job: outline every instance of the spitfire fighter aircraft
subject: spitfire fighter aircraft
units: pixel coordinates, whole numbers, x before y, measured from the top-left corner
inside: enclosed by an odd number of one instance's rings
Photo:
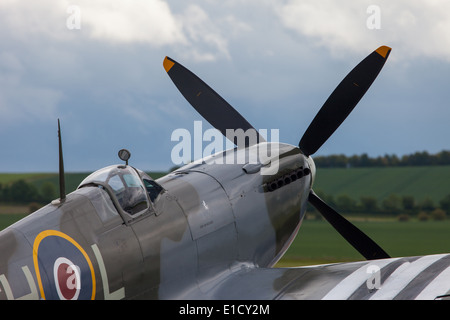
[[[373,241],[319,198],[312,189],[316,169],[311,157],[341,124],[366,92],[381,70],[391,51],[390,47],[382,46],[370,54],[349,73],[326,101],[297,145],[267,142],[260,136],[233,149],[217,153],[210,157],[187,165],[155,181],[144,172],[128,165],[129,151],[121,150],[118,156],[127,163],[107,167],[93,173],[83,180],[77,189],[66,196],[65,191],[60,128],[58,123],[60,159],[60,198],[0,232],[0,299],[7,299],[342,299],[440,299],[448,296],[450,287],[450,254],[393,259]],[[367,261],[292,268],[272,268],[286,251],[300,228],[309,201],[349,243],[365,257]],[[194,108],[211,124],[226,136],[228,129],[248,131],[254,129],[239,113],[199,78],[176,61],[166,57],[163,66],[175,85]],[[256,162],[219,164],[214,160],[229,156],[255,156]],[[261,160],[258,149],[264,146],[271,148],[273,156]],[[276,164],[276,172],[261,174],[263,170]]]

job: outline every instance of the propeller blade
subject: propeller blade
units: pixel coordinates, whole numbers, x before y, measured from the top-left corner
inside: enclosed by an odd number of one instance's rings
[[[369,55],[356,66],[341,82],[331,94],[317,114],[304,134],[300,141],[299,146],[303,153],[308,156],[314,154],[342,123],[351,112],[369,88],[381,70],[389,55],[391,48],[385,46],[381,46]]]
[[[178,89],[186,99],[210,124],[221,132],[228,139],[226,130],[230,129],[234,130],[241,129],[245,132],[249,129],[253,129],[257,141],[246,141],[245,146],[248,146],[254,143],[264,142],[265,140],[252,125],[218,94],[197,76],[189,70],[171,58],[165,57],[163,64],[166,71]],[[229,140],[237,144],[236,137],[234,136]]]
[[[364,233],[329,206],[311,190],[308,200],[341,235],[361,254],[368,260],[390,258],[390,256],[378,245]]]

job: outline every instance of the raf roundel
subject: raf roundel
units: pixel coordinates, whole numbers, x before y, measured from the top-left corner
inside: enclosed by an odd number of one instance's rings
[[[67,235],[59,231],[53,230],[47,230],[42,232],[36,237],[34,242],[33,259],[41,297],[48,300],[87,300],[94,299],[96,286],[95,275],[92,263],[89,257],[83,248],[73,239]]]

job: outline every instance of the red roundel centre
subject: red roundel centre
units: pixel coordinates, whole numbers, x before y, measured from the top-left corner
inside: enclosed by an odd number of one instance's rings
[[[73,264],[70,260],[64,258],[60,258],[55,261],[54,271],[55,281],[56,288],[60,299],[68,300],[77,299],[79,294],[80,284],[80,279],[78,267]]]

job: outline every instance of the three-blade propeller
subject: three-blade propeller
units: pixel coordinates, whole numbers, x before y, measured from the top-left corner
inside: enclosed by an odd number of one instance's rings
[[[369,55],[356,66],[341,82],[326,101],[315,117],[299,142],[299,147],[303,154],[309,156],[315,153],[344,121],[369,88],[383,67],[392,49],[386,46],[381,46]],[[193,73],[172,59],[166,57],[163,64],[166,71],[181,93],[194,108],[212,125],[226,136],[226,129],[232,129],[255,130],[253,126],[218,94]],[[368,260],[374,259],[389,258],[387,253],[365,234],[324,202],[311,190],[308,200],[341,235],[359,252]],[[257,142],[265,141],[260,135]]]

